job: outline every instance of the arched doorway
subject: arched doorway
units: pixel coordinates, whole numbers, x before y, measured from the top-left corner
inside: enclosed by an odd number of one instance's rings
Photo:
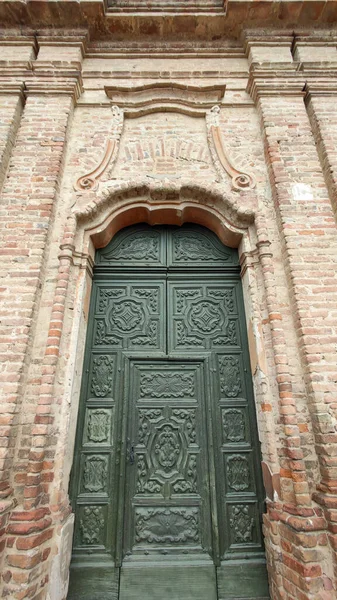
[[[119,231],[108,245],[96,253],[93,285],[71,493],[76,519],[69,600],[153,600],[196,600],[263,599],[268,597],[261,528],[263,497],[257,431],[248,354],[238,257],[237,251],[224,246],[212,231],[196,225],[150,227],[142,223]]]

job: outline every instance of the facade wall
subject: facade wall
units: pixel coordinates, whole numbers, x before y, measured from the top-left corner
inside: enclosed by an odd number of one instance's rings
[[[323,31],[296,35],[272,30],[243,31],[241,39],[224,38],[222,42],[146,41],[92,41],[87,31],[70,29],[36,35],[0,30],[0,113],[1,308],[0,341],[1,413],[0,488],[2,571],[1,593],[3,598],[62,600],[66,598],[73,520],[68,495],[95,248],[103,247],[121,227],[138,222],[180,224],[189,220],[213,229],[224,243],[239,248],[266,498],[264,531],[272,600],[333,600],[337,593],[336,571],[337,485],[337,345],[336,124],[337,88],[335,84],[337,37]]]

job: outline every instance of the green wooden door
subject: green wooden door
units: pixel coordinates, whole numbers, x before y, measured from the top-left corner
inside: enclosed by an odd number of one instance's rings
[[[139,225],[120,231],[107,247],[97,252],[89,323],[76,448],[72,477],[71,493],[75,515],[75,529],[69,600],[156,600],[204,600],[223,600],[268,598],[268,592],[261,533],[263,498],[258,443],[237,252],[223,246],[214,234],[200,226],[158,227]]]

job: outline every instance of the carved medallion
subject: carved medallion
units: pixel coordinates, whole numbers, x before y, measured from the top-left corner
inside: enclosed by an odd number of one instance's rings
[[[163,467],[164,471],[168,472],[176,465],[177,461],[181,448],[176,432],[172,429],[170,425],[166,425],[162,431],[158,435],[155,446],[155,454],[157,455],[157,459],[160,465]]]
[[[219,304],[206,299],[202,299],[193,303],[188,313],[188,321],[192,329],[196,329],[202,333],[210,334],[218,330],[221,330],[224,325],[226,320],[226,316],[223,310]]]
[[[129,298],[118,301],[114,301],[108,314],[108,319],[111,325],[112,329],[116,329],[122,332],[130,332],[140,328],[144,325],[145,317],[145,313],[142,304]]]

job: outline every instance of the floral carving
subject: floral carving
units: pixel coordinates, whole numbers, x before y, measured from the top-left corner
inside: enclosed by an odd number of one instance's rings
[[[185,425],[186,432],[189,442],[189,443],[196,443],[196,438],[195,415],[195,409],[173,409],[173,416],[181,420]]]
[[[144,345],[152,346],[156,346],[157,342],[157,321],[150,321],[146,327],[144,335],[139,335],[131,340],[132,345],[137,345],[146,346]]]
[[[103,507],[99,506],[86,506],[83,510],[82,517],[80,520],[80,526],[82,542],[84,544],[90,545],[99,544],[101,540],[101,537],[105,521],[104,518]]]
[[[138,455],[137,464],[138,477],[137,480],[137,493],[144,494],[142,493],[157,494],[161,491],[161,485],[156,481],[152,479],[148,479],[149,471],[145,459],[144,455]]]
[[[184,373],[177,371],[173,372],[161,372],[141,373],[140,392],[141,397],[163,398],[174,397],[172,398],[193,397],[194,395],[194,373]]]
[[[111,393],[112,388],[113,372],[113,357],[107,355],[103,355],[98,357],[93,360],[92,372],[91,389],[91,393],[98,397],[104,397]]]
[[[233,290],[231,289],[228,290],[220,289],[217,290],[211,289],[208,290],[208,295],[211,297],[222,300],[223,301],[226,312],[230,313],[230,314],[234,312],[235,306],[234,301]]]
[[[139,427],[138,438],[140,444],[146,444],[150,429],[150,422],[158,420],[162,415],[162,411],[159,409],[139,409]]]
[[[145,542],[151,543],[172,544],[191,542],[199,542],[199,526],[198,509],[194,508],[139,508],[136,513],[136,522],[135,526],[136,532],[136,540],[138,543]]]
[[[195,289],[196,290],[177,290],[176,293],[176,299],[177,297],[176,305],[177,311],[178,313],[182,312],[183,309],[185,304],[185,299],[188,298],[194,298],[200,294],[200,291]]]
[[[103,261],[121,261],[124,263],[130,260],[137,262],[142,261],[151,262],[160,262],[160,242],[158,233],[154,232],[146,232],[146,236],[143,231],[125,236],[121,242],[117,243],[106,253],[102,252],[101,256]]]
[[[104,312],[107,308],[109,304],[109,300],[114,298],[118,298],[124,294],[124,290],[120,288],[118,289],[119,288],[115,289],[99,289],[99,297],[98,308],[99,312]]]
[[[236,325],[236,321],[232,320],[230,320],[225,330],[225,335],[221,336],[219,336],[213,339],[213,343],[215,346],[238,345],[237,329]]]
[[[176,465],[181,448],[181,445],[176,432],[172,429],[170,425],[166,425],[162,431],[158,434],[155,446],[154,451],[157,456],[157,459],[162,468],[167,472],[171,471],[172,467],[176,466]]]
[[[188,335],[188,330],[184,322],[182,321],[178,321],[177,326],[177,345],[184,346],[186,345],[191,346],[202,346],[202,339],[200,339],[194,336]]]
[[[156,313],[158,309],[158,290],[138,289],[134,289],[134,293],[137,297],[146,299],[148,306],[151,310],[152,312]]]
[[[236,543],[251,543],[253,540],[253,529],[255,524],[253,519],[250,514],[250,505],[239,504],[231,507],[230,514],[230,525],[232,533],[233,541]]]
[[[196,235],[186,232],[178,232],[173,235],[173,250],[174,260],[177,262],[189,262],[193,261],[202,262],[227,262],[231,256],[223,248],[216,248],[212,242],[201,234]]]
[[[227,471],[228,487],[236,491],[244,491],[248,489],[250,485],[250,471],[248,462],[247,458],[241,455],[233,455],[227,458]]]
[[[95,346],[106,345],[119,345],[122,339],[115,335],[108,333],[105,323],[101,320],[97,320],[95,328],[94,344]]]
[[[191,455],[189,458],[188,463],[186,474],[186,478],[182,480],[177,481],[173,486],[174,492],[182,494],[187,493],[197,493],[197,460],[195,455]]]
[[[220,383],[221,393],[227,397],[231,398],[236,397],[242,392],[241,379],[240,367],[239,362],[239,358],[232,356],[219,356]]]

